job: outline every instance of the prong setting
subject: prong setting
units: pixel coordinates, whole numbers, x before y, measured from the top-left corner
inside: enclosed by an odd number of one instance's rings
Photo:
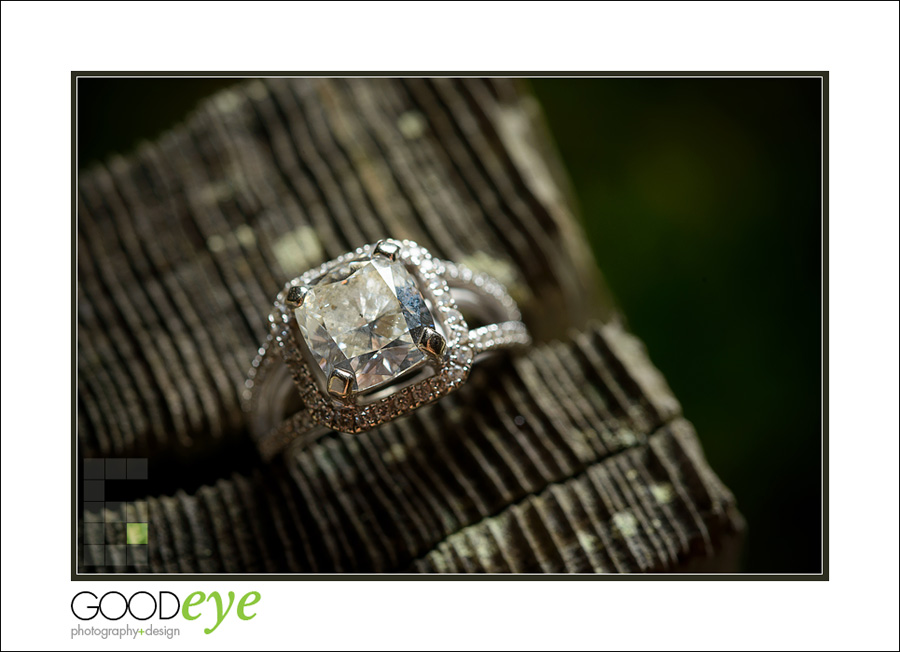
[[[349,397],[352,392],[352,388],[354,375],[342,369],[334,369],[327,381],[327,389],[330,394],[341,399],[345,399]]]
[[[292,286],[288,291],[285,299],[285,303],[292,308],[297,308],[302,305],[305,297],[308,292],[308,288],[301,286]]]
[[[376,255],[382,256],[392,261],[396,261],[400,253],[400,244],[386,240],[380,240],[375,245],[373,253]]]
[[[428,252],[414,242],[387,239],[359,248],[321,265],[294,279],[280,296],[270,320],[273,340],[280,348],[293,373],[305,406],[304,410],[310,423],[346,433],[358,433],[394,419],[455,390],[468,376],[474,357],[474,349],[468,345],[469,328],[459,311],[444,275],[448,262],[434,260]],[[378,257],[381,265],[388,263],[402,263],[409,274],[414,274],[418,288],[425,298],[434,317],[434,325],[421,324],[409,330],[412,348],[418,349],[425,367],[431,367],[433,373],[409,384],[402,383],[384,393],[376,388],[378,396],[370,395],[358,377],[358,373],[334,366],[322,376],[316,373],[318,364],[302,331],[300,312],[319,302],[319,288],[322,278],[345,265]],[[297,308],[286,300],[292,287],[302,287],[289,298],[302,301]]]
[[[433,358],[438,359],[442,358],[446,351],[447,345],[446,339],[435,329],[428,327],[424,327],[419,337],[417,345],[419,349],[429,355]]]

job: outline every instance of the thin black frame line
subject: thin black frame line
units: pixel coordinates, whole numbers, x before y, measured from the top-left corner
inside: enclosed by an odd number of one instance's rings
[[[275,581],[308,580],[462,580],[515,580],[519,579],[612,580],[828,580],[828,470],[827,466],[828,434],[827,406],[828,400],[828,359],[827,354],[828,314],[827,310],[828,264],[827,240],[828,236],[827,166],[828,158],[828,72],[561,72],[557,73],[497,72],[430,73],[414,72],[335,72],[299,73],[271,72],[83,72],[73,71],[71,75],[72,91],[72,416],[72,522],[71,577],[73,581],[108,580],[141,580],[164,579],[171,581],[202,579],[224,580],[236,577],[248,580]],[[770,79],[775,78],[820,78],[820,243],[821,251],[820,308],[820,415],[822,425],[820,439],[820,533],[821,569],[819,573],[724,573],[560,574],[556,573],[522,574],[489,573],[475,575],[458,573],[438,574],[382,573],[274,573],[270,574],[206,573],[109,573],[95,574],[79,573],[77,562],[78,549],[77,502],[78,473],[77,400],[77,229],[78,79],[89,78],[314,78],[318,77],[371,78],[411,77],[436,78],[473,78],[482,77],[531,79],[564,78],[617,79],[712,78]]]

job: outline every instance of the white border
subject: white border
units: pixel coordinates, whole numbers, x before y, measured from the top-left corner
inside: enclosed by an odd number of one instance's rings
[[[172,5],[4,2],[2,6],[2,253],[3,353],[2,468],[3,648],[119,647],[105,640],[68,641],[68,601],[79,588],[171,588],[172,582],[69,583],[69,556],[58,553],[69,518],[69,377],[67,367],[70,350],[67,338],[51,349],[30,347],[29,310],[70,273],[69,70],[279,69],[350,70],[359,68],[445,70],[828,70],[830,74],[830,459],[830,582],[817,582],[615,582],[438,582],[266,583],[259,617],[218,637],[191,633],[189,645],[201,650],[224,646],[386,649],[450,648],[595,649],[897,649],[898,575],[897,413],[898,301],[898,5],[894,3],[542,3],[459,5],[360,4],[238,3]],[[242,582],[212,583],[184,583],[183,595],[196,587],[240,590]],[[52,296],[61,315],[70,314],[68,291]],[[65,446],[34,446],[63,436]],[[42,427],[35,432],[33,414],[43,415]]]

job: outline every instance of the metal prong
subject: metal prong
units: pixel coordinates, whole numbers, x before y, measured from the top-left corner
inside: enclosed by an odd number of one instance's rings
[[[385,240],[379,240],[376,244],[373,251],[374,255],[378,255],[386,257],[392,262],[397,260],[400,252],[400,246],[393,242]]]
[[[327,386],[328,392],[334,396],[343,399],[347,398],[351,392],[354,375],[342,369],[334,369],[328,379]]]
[[[442,357],[446,349],[446,340],[439,332],[432,328],[426,326],[423,329],[418,342],[418,348],[424,352],[436,358]]]
[[[296,308],[301,306],[308,291],[308,288],[301,286],[292,286],[289,290],[285,299],[285,303],[291,307]]]

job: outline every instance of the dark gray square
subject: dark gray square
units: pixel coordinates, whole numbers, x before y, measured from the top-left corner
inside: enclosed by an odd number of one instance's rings
[[[148,462],[147,458],[127,458],[127,479],[131,480],[133,479],[146,480],[148,477]]]
[[[114,545],[119,544],[124,545],[126,542],[126,528],[125,523],[112,523],[108,522],[104,524],[105,528],[105,543]]]
[[[84,544],[103,544],[106,542],[105,527],[105,523],[91,522],[87,522],[82,524],[82,535]]]
[[[104,479],[104,460],[101,458],[90,458],[88,459],[84,459],[83,474],[83,479],[88,480],[100,480]]]
[[[115,567],[124,567],[126,564],[125,544],[121,545],[107,545],[105,553],[105,565]]]
[[[148,545],[127,545],[127,561],[129,565],[142,566],[148,565]]]
[[[105,522],[109,523],[114,522],[125,522],[125,502],[105,502]]]
[[[106,546],[102,545],[84,545],[82,548],[82,557],[84,566],[102,566],[105,562],[105,550]]]
[[[100,480],[84,480],[84,493],[83,497],[85,502],[92,501],[104,501],[104,481]]]
[[[102,523],[104,520],[104,502],[85,502],[83,505],[83,522],[97,522]]]
[[[105,474],[106,479],[126,479],[126,462],[125,458],[110,458],[105,460]]]

